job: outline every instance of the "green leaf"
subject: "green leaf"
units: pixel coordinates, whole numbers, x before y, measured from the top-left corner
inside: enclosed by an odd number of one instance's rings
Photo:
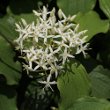
[[[83,66],[81,65],[82,64],[78,65],[75,63],[70,62],[66,64],[65,70],[62,74],[58,79],[57,85],[60,92],[61,100],[60,109],[62,110],[66,110],[66,108],[67,108],[73,104],[75,100],[77,100],[79,98],[86,96],[88,96],[90,92],[90,87],[91,87],[87,73]]]
[[[8,40],[6,41],[12,42],[13,42],[13,41],[18,35],[16,31],[15,30],[15,21],[14,16],[12,16],[6,15],[5,17],[1,18],[0,19],[0,36],[1,34],[3,38],[4,37],[6,39]]]
[[[61,8],[63,10],[66,15],[71,15],[75,14],[79,12],[84,12],[84,13],[89,11],[93,9],[95,5],[96,1],[97,0],[57,0],[57,3],[60,9]]]
[[[89,12],[84,14],[81,14],[83,13],[78,14],[75,20],[75,22],[79,24],[79,31],[84,30],[88,30],[86,34],[88,35],[87,40],[88,41],[95,35],[99,33],[106,33],[108,31],[109,27],[109,21],[107,20],[101,20],[99,16],[96,12],[92,11]]]
[[[92,85],[92,96],[94,96],[100,98],[107,98],[105,99],[110,98],[110,70],[106,69],[105,70],[102,66],[98,66],[90,73],[90,77]]]
[[[16,96],[16,92],[14,88],[11,86],[4,85],[0,85],[0,110],[17,110]]]
[[[5,39],[2,39],[4,38],[0,36],[0,74],[4,75],[6,79],[7,83],[7,84],[11,85],[18,84],[19,80],[21,76],[21,66],[19,62],[14,62],[14,58],[15,54],[13,50],[9,44]]]
[[[99,99],[92,97],[87,97],[85,98],[81,98],[76,101],[73,105],[73,106],[65,110],[110,110],[110,103],[107,101],[103,99]]]
[[[110,0],[99,0],[100,7],[107,17],[110,18]]]

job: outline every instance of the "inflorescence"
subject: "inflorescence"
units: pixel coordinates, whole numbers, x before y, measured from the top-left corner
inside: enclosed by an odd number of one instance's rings
[[[85,50],[87,50],[88,44],[86,41],[87,36],[85,36],[86,30],[78,32],[79,24],[75,24],[71,22],[75,19],[75,15],[73,16],[66,17],[66,15],[61,11],[63,10],[59,10],[58,13],[59,20],[56,19],[55,12],[55,11],[54,7],[52,11],[48,11],[46,7],[43,7],[43,9],[41,12],[33,11],[36,17],[36,20],[29,24],[23,19],[20,20],[22,21],[17,24],[16,22],[16,25],[17,29],[15,30],[19,32],[19,36],[15,41],[16,45],[16,49],[21,51],[21,56],[25,61],[27,63],[23,63],[23,67],[26,69],[28,74],[29,74],[30,71],[38,72],[36,71],[41,70],[46,71],[42,74],[47,75],[47,79],[44,81],[39,81],[39,83],[45,84],[45,88],[49,87],[53,90],[51,87],[52,84],[56,84],[56,81],[52,81],[52,77],[53,75],[56,79],[59,74],[59,70],[63,69],[65,62],[69,60],[71,58],[75,58],[75,55],[81,53],[81,51],[85,57],[86,55]],[[48,71],[48,73],[45,72]]]

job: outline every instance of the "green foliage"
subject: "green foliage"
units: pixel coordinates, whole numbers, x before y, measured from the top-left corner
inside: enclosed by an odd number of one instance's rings
[[[0,110],[17,110],[17,105],[16,100],[17,96],[16,98],[16,92],[13,86],[9,86],[5,85],[1,84],[3,85],[0,84]]]
[[[75,20],[76,23],[79,23],[80,27],[79,26],[79,31],[82,30],[88,30],[88,32],[86,34],[88,35],[87,40],[88,41],[95,35],[99,33],[106,33],[108,31],[109,27],[109,21],[107,20],[101,20],[99,16],[96,12],[92,11],[89,12],[84,14],[81,14],[83,13],[78,14]]]
[[[4,37],[0,36],[0,74],[5,76],[6,80],[5,78],[7,84],[11,85],[15,85],[18,84],[19,81],[21,76],[21,66],[19,62],[16,62],[14,61],[15,53],[12,49],[9,43],[4,39],[2,38]]]
[[[5,3],[1,0],[0,5],[0,15],[5,15],[0,18],[0,110],[47,110],[55,106],[56,110],[110,110],[110,101],[105,100],[110,98],[110,25],[109,21],[110,17],[110,0],[23,0],[10,0],[10,2],[7,2],[8,0]],[[88,30],[86,35],[88,35],[87,42],[89,41],[91,50],[87,52],[89,57],[85,59],[82,54],[74,56],[81,63],[76,63],[73,61],[68,62],[65,64],[65,68],[61,73],[57,81],[57,87],[51,87],[56,91],[52,92],[48,88],[45,93],[46,94],[42,93],[42,88],[45,85],[41,85],[37,82],[42,76],[36,76],[36,72],[33,79],[28,77],[29,76],[24,77],[25,71],[22,70],[21,64],[18,58],[20,54],[15,52],[14,49],[15,43],[14,45],[13,40],[17,38],[19,34],[15,30],[15,23],[20,21],[22,17],[29,23],[36,20],[32,13],[32,10],[37,10],[42,8],[42,5],[48,5],[48,9],[51,10],[54,6],[56,9],[61,8],[66,15],[77,15],[74,22],[79,24],[79,31],[84,30]],[[56,15],[57,17],[57,10]],[[7,13],[1,13],[6,12]],[[99,3],[99,8],[98,6]]]
[[[8,41],[10,42],[14,40],[18,35],[16,31],[15,30],[15,22],[16,22],[13,16],[6,15],[5,17],[1,18],[0,19],[0,33],[2,36],[3,37]]]
[[[100,7],[104,13],[105,13],[108,18],[110,18],[110,1],[108,0],[99,0],[100,6]]]
[[[109,99],[110,97],[110,70],[106,69],[105,70],[102,66],[98,66],[90,73],[90,77],[92,85],[92,94],[91,95],[96,97],[101,98]]]
[[[61,100],[60,108],[61,110],[65,110],[73,104],[75,100],[76,101],[79,98],[84,97],[89,95],[91,86],[89,80],[87,73],[83,66],[80,64],[75,63],[71,62],[70,62],[66,64],[65,69],[65,70],[59,78],[58,81],[58,88],[60,92]]]
[[[85,13],[93,9],[95,5],[96,1],[97,0],[57,0],[57,3],[60,8],[64,11],[66,15],[71,15],[75,14],[79,12],[84,12]]]
[[[109,110],[110,108],[110,103],[108,101],[101,99],[94,98],[90,97],[85,97],[87,98],[82,98],[77,100],[73,105],[73,106],[68,109],[65,110]]]

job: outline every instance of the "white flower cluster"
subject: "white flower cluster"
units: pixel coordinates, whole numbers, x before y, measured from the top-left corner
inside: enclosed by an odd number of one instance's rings
[[[22,57],[23,58],[24,58],[26,62],[23,66],[27,71],[28,74],[30,70],[31,71],[36,71],[40,70],[49,71],[49,73],[47,75],[47,80],[45,81],[39,81],[40,83],[45,84],[45,87],[49,87],[52,89],[50,85],[52,84],[56,84],[56,82],[54,81],[50,81],[52,80],[51,78],[54,74],[56,78],[58,75],[58,71],[63,68],[63,66],[65,63],[69,58],[73,58],[75,57],[74,55],[82,52],[84,55],[85,57],[85,50],[87,50],[87,48],[88,44],[85,44],[87,36],[84,36],[86,30],[79,32],[78,31],[78,27],[80,26],[73,23],[72,22],[75,17],[75,16],[70,17],[66,17],[64,13],[60,10],[58,12],[59,20],[56,20],[55,11],[55,9],[52,9],[54,10],[48,12],[46,7],[43,7],[43,9],[41,12],[33,11],[36,16],[36,21],[33,21],[31,24],[27,24],[27,23],[23,18],[21,23],[16,24],[17,29],[15,30],[19,32],[19,38],[15,40],[16,44],[17,44],[16,49],[21,51]]]

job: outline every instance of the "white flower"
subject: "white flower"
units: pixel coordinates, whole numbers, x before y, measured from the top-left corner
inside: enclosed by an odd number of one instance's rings
[[[86,56],[85,50],[89,50],[87,48],[89,44],[88,43],[86,44],[83,46],[84,45],[79,45],[81,46],[77,48],[76,54],[78,54],[82,52],[85,58]]]
[[[89,49],[88,48],[88,44],[86,44],[86,40],[87,36],[83,35],[86,33],[86,30],[82,31],[79,31],[79,24],[75,24],[72,22],[70,21],[73,21],[76,15],[67,17],[62,11],[61,9],[58,11],[59,19],[58,21],[56,17],[55,16],[55,9],[51,10],[53,11],[47,11],[49,10],[45,7],[43,7],[43,9],[41,12],[33,11],[36,17],[36,19],[37,23],[33,21],[33,22],[29,24],[23,19],[20,20],[22,21],[17,24],[16,22],[16,31],[18,31],[19,35],[19,36],[15,41],[16,45],[16,49],[21,51],[21,55],[23,59],[24,59],[26,63],[23,63],[23,66],[26,70],[29,75],[30,70],[36,72],[40,70],[44,71],[45,76],[47,76],[47,80],[45,81],[39,81],[40,83],[45,84],[45,88],[50,87],[52,90],[51,85],[56,84],[56,82],[55,81],[50,81],[50,79],[52,80],[54,76],[56,78],[57,78],[59,74],[59,72],[63,67],[63,66],[68,59],[69,61],[69,58],[74,58],[74,55],[77,54],[83,53],[84,57],[86,56],[85,50]],[[48,72],[48,73],[45,72],[49,71]]]
[[[61,20],[62,18],[66,19],[67,18],[65,14],[63,13],[61,9],[59,9],[58,14]]]
[[[50,81],[51,77],[51,74],[48,75],[50,76],[48,76],[46,81],[38,81],[39,83],[44,84],[45,84],[45,87],[42,89],[48,88],[48,87],[53,91],[52,87],[50,86],[56,84],[56,81],[51,81],[53,82]]]
[[[65,63],[67,59],[67,58],[71,57],[69,58],[74,58],[74,56],[68,53],[67,48],[65,47],[63,55],[62,53],[61,55],[63,59],[62,64],[66,64]]]

